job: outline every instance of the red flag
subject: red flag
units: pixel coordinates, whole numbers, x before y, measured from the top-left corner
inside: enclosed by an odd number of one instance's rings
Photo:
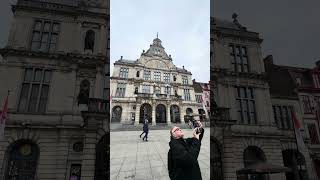
[[[305,146],[303,138],[301,133],[302,127],[302,126],[296,115],[294,111],[291,112],[294,125],[294,127],[296,138],[298,149],[301,152],[303,152],[305,148]]]
[[[8,118],[8,97],[7,95],[2,111],[0,115],[0,138],[3,138],[4,136],[4,132],[6,121]]]

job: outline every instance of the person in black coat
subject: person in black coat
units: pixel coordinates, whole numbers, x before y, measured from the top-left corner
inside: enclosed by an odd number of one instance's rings
[[[197,127],[193,131],[193,138],[189,138],[185,139],[183,138],[184,134],[180,128],[175,126],[170,130],[171,138],[169,144],[170,148],[168,154],[168,166],[169,176],[171,180],[202,180],[200,168],[197,160],[200,150],[202,137],[203,137],[204,130],[200,124],[200,126],[202,133],[197,133]]]
[[[148,124],[149,123],[147,119],[145,119],[143,126],[143,131],[140,135],[140,139],[142,135],[145,134],[144,138],[143,136],[143,142],[145,138],[147,142],[148,140],[147,141],[148,137],[148,133],[149,129]]]

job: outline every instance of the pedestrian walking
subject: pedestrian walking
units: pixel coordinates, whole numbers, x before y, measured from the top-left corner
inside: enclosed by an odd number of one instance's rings
[[[204,131],[200,123],[197,128],[193,129],[193,137],[191,138],[183,139],[184,135],[182,130],[179,127],[175,126],[170,130],[171,139],[169,143],[170,148],[168,154],[168,166],[169,176],[171,180],[202,180],[200,168],[197,159],[200,151],[201,143]]]
[[[145,138],[146,141],[149,141],[146,139],[148,139],[149,125],[148,119],[146,118],[143,125],[143,131],[140,135],[140,139],[142,135],[145,134],[144,138],[143,136],[143,142]]]

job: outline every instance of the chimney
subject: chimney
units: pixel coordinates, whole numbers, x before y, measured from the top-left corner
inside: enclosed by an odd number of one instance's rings
[[[120,60],[124,59],[123,58],[123,56],[121,56]]]
[[[182,65],[183,69],[185,69],[184,66],[183,67]]]

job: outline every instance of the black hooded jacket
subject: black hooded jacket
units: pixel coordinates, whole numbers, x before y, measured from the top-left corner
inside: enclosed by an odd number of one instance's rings
[[[200,134],[199,140],[195,138],[189,138],[185,139],[181,138],[179,139],[175,139],[171,137],[171,141],[169,143],[170,148],[168,154],[168,165],[169,175],[171,180],[202,180],[200,168],[197,159],[200,151],[202,136],[203,138],[204,129],[202,134]]]

